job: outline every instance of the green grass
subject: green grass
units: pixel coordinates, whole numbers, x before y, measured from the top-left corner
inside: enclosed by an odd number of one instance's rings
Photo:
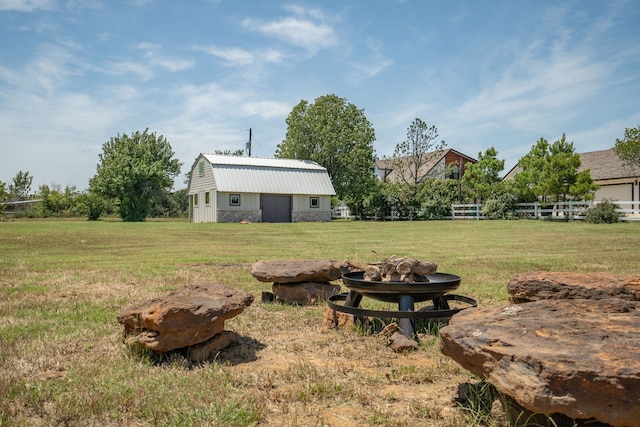
[[[380,336],[348,330],[328,330],[321,325],[326,305],[300,307],[260,303],[261,292],[270,290],[270,284],[258,282],[250,274],[251,265],[259,260],[288,258],[350,260],[364,265],[394,254],[437,262],[440,271],[460,275],[463,281],[457,292],[477,299],[480,305],[507,304],[506,284],[513,274],[536,270],[590,272],[639,273],[640,223],[596,224],[532,221],[347,222],[295,224],[192,224],[180,221],[151,221],[140,223],[35,220],[0,222],[0,426],[55,425],[340,425],[347,417],[356,425],[414,425],[417,418],[423,425],[446,426],[466,425],[465,411],[451,412],[442,409],[448,400],[439,396],[451,392],[450,384],[465,380],[466,372],[440,353],[434,341],[424,342],[418,351],[408,355],[394,354]],[[242,336],[241,344],[196,367],[177,354],[155,359],[125,348],[116,316],[127,305],[156,297],[186,284],[206,281],[219,283],[254,293],[254,305],[225,325]]]

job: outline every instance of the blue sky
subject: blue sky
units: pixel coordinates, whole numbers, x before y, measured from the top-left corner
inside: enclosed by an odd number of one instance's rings
[[[286,135],[286,116],[302,98],[312,103],[320,95],[335,94],[362,109],[376,131],[375,152],[380,157],[392,155],[396,144],[404,140],[408,126],[417,117],[436,127],[448,146],[473,157],[490,147],[498,149],[498,157],[505,160],[505,174],[542,136],[552,142],[565,133],[578,152],[608,149],[624,134],[624,128],[640,125],[640,2],[607,0],[546,1],[486,0],[453,1],[399,0],[252,1],[235,0],[0,0],[0,180],[9,183],[20,169],[34,176],[32,191],[42,184],[87,188],[89,179],[94,175],[103,144],[116,135],[147,129],[167,138],[187,173],[199,152],[243,149],[253,129],[253,156],[271,157]],[[182,175],[174,187],[184,188]]]

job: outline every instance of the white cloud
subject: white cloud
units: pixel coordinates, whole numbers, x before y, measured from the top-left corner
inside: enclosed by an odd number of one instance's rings
[[[56,6],[56,0],[0,0],[0,10],[12,10],[24,12],[33,12],[37,10],[53,10]]]
[[[370,39],[368,39],[366,44],[371,52],[371,59],[368,60],[360,58],[356,61],[352,63],[352,67],[356,70],[352,77],[356,81],[358,81],[373,77],[377,75],[392,65],[393,65],[394,61],[385,57],[382,53],[382,47],[380,42]]]
[[[250,102],[252,101],[245,103],[242,107],[242,111],[249,115],[255,115],[267,119],[282,117],[286,117],[289,113],[291,109],[290,105],[281,102],[271,101],[266,101]]]
[[[193,61],[177,58],[165,56],[160,53],[161,46],[159,45],[147,42],[138,43],[138,48],[144,51],[144,56],[148,61],[150,65],[154,65],[169,71],[174,72],[187,70],[193,66]]]
[[[195,46],[194,49],[199,50],[221,59],[228,66],[245,66],[254,65],[257,63],[281,63],[286,56],[280,51],[273,49],[251,51],[238,48],[210,46]]]
[[[147,65],[139,62],[127,61],[111,62],[105,69],[108,74],[121,75],[131,74],[136,75],[144,81],[147,81],[151,79],[155,76],[155,72]]]
[[[254,19],[246,19],[243,23],[244,27],[303,49],[312,54],[324,49],[332,47],[338,43],[338,39],[335,31],[331,25],[327,24],[324,15],[317,9],[307,9],[295,6],[288,7],[295,15],[286,17],[275,20],[265,22]]]

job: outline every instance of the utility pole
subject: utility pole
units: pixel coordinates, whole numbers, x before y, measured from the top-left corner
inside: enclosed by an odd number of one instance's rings
[[[252,137],[252,128],[250,128],[249,131],[249,140],[247,144],[246,145],[246,150],[248,154],[249,157],[251,157],[251,153]]]

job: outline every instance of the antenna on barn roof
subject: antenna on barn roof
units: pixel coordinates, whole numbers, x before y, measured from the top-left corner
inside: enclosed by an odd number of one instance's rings
[[[251,157],[251,153],[252,137],[252,128],[249,128],[249,140],[246,144],[246,151],[249,157]]]

